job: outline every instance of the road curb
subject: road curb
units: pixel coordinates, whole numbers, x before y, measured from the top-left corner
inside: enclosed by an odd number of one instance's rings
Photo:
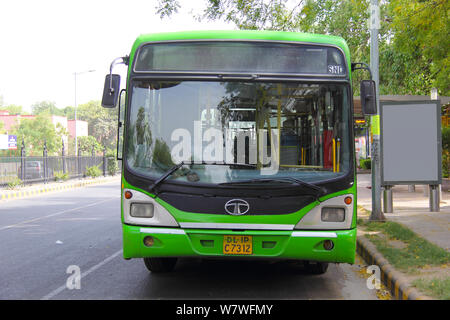
[[[422,294],[418,290],[413,287],[411,287],[409,283],[400,272],[396,271],[392,265],[379,253],[374,245],[367,239],[361,236],[357,236],[357,253],[370,265],[377,265],[380,267],[381,281],[390,291],[393,297],[397,300],[431,300],[431,298]]]
[[[60,185],[54,184],[46,186],[43,186],[39,188],[28,190],[9,191],[5,192],[0,190],[0,202],[4,201],[34,196],[46,193],[52,192],[72,189],[86,186],[95,184],[104,183],[111,181],[118,177],[105,177],[103,178],[99,178],[92,180],[85,180],[68,183],[65,183]]]

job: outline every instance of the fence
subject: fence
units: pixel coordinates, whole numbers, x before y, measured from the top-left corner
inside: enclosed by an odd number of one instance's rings
[[[101,173],[105,176],[110,173],[109,166],[114,164],[117,161],[113,158],[109,158],[104,155],[102,156],[44,156],[0,157],[0,188],[19,178],[22,182],[26,184],[30,183],[54,181],[57,175],[67,174],[67,178],[85,177],[87,168],[95,166],[99,168]]]

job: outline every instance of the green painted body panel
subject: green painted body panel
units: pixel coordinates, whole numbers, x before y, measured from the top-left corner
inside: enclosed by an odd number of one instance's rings
[[[253,235],[253,254],[249,257],[256,258],[292,259],[350,263],[354,263],[356,248],[356,226],[357,198],[355,181],[354,185],[348,189],[321,197],[321,201],[334,197],[346,194],[352,194],[355,201],[351,229],[347,230],[325,230],[323,231],[336,233],[337,238],[329,238],[334,241],[335,247],[330,251],[323,249],[323,241],[329,239],[321,237],[291,237],[292,231],[274,231],[252,230],[242,231],[220,230],[176,229],[184,230],[185,234],[151,234],[140,231],[150,228],[158,230],[158,226],[133,226],[124,224],[123,215],[123,199],[121,203],[121,217],[123,229],[123,258],[164,257],[220,257],[230,259],[243,256],[227,255],[222,254],[222,243],[224,235]],[[313,34],[271,31],[241,31],[195,31],[149,34],[139,36],[134,43],[130,54],[130,58],[127,86],[129,82],[136,51],[140,45],[150,42],[185,40],[225,39],[236,40],[256,40],[298,42],[314,44],[327,44],[341,48],[345,55],[349,70],[351,70],[349,49],[344,39],[339,37]],[[122,194],[124,189],[133,189],[144,193],[153,198],[160,204],[179,222],[228,223],[283,224],[297,224],[318,202],[312,203],[298,211],[289,214],[241,216],[235,216],[193,213],[181,211],[144,190],[129,184],[122,175]],[[143,245],[143,238],[147,235],[153,235],[155,244],[150,248]],[[263,242],[275,243],[274,247],[263,247]],[[351,80],[351,71],[347,77]]]
[[[343,50],[348,66],[348,70],[351,70],[350,61],[350,52],[347,44],[343,38],[335,36],[306,33],[275,31],[236,30],[227,30],[225,31],[190,31],[163,33],[147,34],[140,35],[134,42],[130,55],[129,73],[130,72],[133,64],[134,57],[139,46],[144,43],[153,42],[184,40],[226,39],[235,40],[257,40],[274,41],[299,42],[314,44],[326,44],[336,46]]]
[[[141,227],[144,231],[146,227],[123,225],[124,258],[160,257],[211,257],[232,258],[241,257],[308,260],[342,263],[354,263],[356,244],[356,229],[336,231],[332,231],[337,234],[337,238],[317,237],[291,237],[292,231],[246,231],[185,229],[185,234],[162,234],[141,232]],[[253,237],[253,255],[223,255],[223,235],[245,235]],[[144,236],[153,236],[154,242],[153,247],[146,247],[143,243]],[[334,241],[334,248],[328,251],[323,248],[323,242],[328,239]],[[152,226],[151,229],[159,229]]]

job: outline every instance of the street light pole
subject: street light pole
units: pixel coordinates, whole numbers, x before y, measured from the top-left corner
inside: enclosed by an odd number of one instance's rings
[[[74,112],[75,124],[75,157],[78,153],[77,134],[77,75],[85,74],[86,73],[95,72],[95,70],[87,70],[89,71],[76,72],[72,73],[74,74],[74,92],[75,108]]]
[[[378,0],[371,0],[370,5],[370,65],[375,83],[376,83],[376,92],[377,114],[371,117],[371,128],[373,140],[372,147],[372,162],[371,166],[372,178],[372,211],[369,219],[372,221],[385,221],[385,217],[381,209],[381,183],[380,144],[380,112],[379,89],[379,59],[378,36],[378,32],[380,28],[380,20],[379,13],[380,15]]]

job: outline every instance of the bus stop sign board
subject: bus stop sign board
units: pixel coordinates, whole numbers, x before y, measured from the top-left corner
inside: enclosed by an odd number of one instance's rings
[[[440,101],[436,100],[424,101],[392,102],[386,101],[380,102],[381,148],[381,184],[385,186],[403,184],[421,184],[436,185],[441,184],[442,179],[441,164],[441,146]]]

